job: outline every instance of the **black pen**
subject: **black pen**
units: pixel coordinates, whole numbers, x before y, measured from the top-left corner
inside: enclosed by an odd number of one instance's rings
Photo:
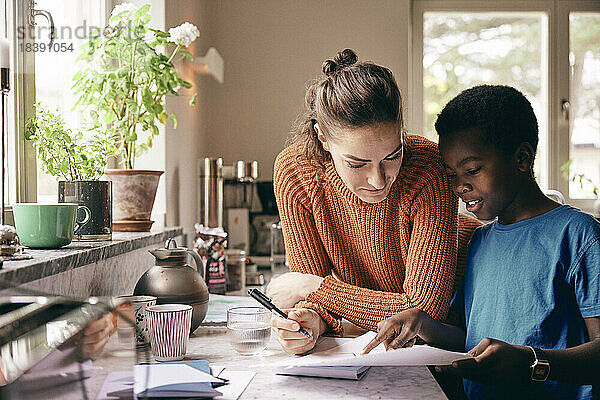
[[[275,313],[285,319],[289,319],[286,313],[285,313],[272,303],[271,299],[269,298],[258,289],[253,288],[248,290],[248,294],[266,308],[270,311]],[[312,339],[312,334],[307,331],[301,325],[298,331],[299,332]]]

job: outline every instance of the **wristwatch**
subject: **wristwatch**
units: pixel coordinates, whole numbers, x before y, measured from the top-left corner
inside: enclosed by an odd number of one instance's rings
[[[531,381],[542,382],[546,381],[549,376],[550,372],[550,364],[546,354],[543,350],[530,346],[526,346],[531,349],[534,355],[535,360],[534,361],[530,368],[531,370]]]

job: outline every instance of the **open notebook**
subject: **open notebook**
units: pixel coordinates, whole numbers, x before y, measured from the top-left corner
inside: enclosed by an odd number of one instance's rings
[[[366,366],[319,366],[290,366],[286,367],[282,367],[275,372],[280,375],[309,376],[315,377],[360,380],[366,373],[370,367]]]
[[[302,357],[289,358],[276,364],[276,366],[288,370],[299,367],[336,367],[340,366],[348,367],[383,366],[414,366],[437,365],[448,365],[455,361],[470,358],[466,353],[454,352],[425,345],[416,345],[412,347],[386,351],[382,343],[367,355],[361,355],[363,349],[375,336],[376,332],[368,332],[361,336],[344,342],[337,346],[324,351],[318,351]]]
[[[276,370],[276,374],[283,375],[306,376],[356,380],[361,379],[371,367],[365,366],[297,366],[281,365]],[[310,354],[316,354],[326,352],[334,349],[352,340],[351,338],[320,337],[316,345]],[[308,356],[297,356],[293,358],[300,359]]]

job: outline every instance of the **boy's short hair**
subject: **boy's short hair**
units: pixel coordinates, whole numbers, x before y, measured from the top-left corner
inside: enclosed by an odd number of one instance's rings
[[[522,142],[530,142],[535,152],[538,144],[538,124],[532,106],[522,93],[512,87],[499,85],[481,85],[465,90],[448,102],[438,116],[435,126],[436,131],[440,137],[448,136],[459,131],[479,130],[482,142],[496,146],[507,156],[513,153]]]

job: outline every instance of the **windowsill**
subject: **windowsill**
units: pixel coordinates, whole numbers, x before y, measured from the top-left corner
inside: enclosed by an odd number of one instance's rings
[[[69,245],[59,249],[45,250],[25,249],[25,253],[33,255],[33,259],[18,261],[5,261],[0,272],[0,283],[5,282],[12,284],[19,285],[41,279],[83,266],[95,263],[100,261],[159,243],[161,247],[168,238],[184,235],[181,227],[166,227],[148,232],[114,232],[112,241],[79,242],[75,240]]]

